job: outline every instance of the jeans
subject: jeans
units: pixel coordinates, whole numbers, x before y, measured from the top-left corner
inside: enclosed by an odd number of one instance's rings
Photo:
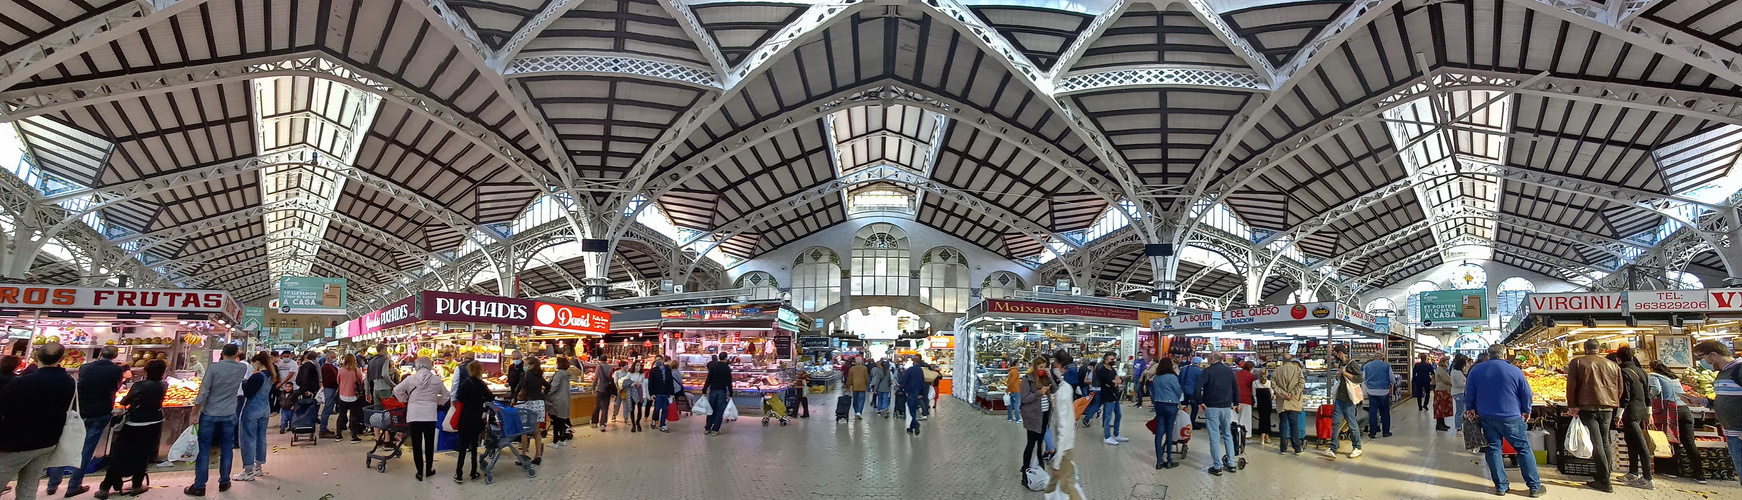
[[[1489,444],[1485,449],[1486,466],[1497,491],[1504,493],[1508,490],[1509,483],[1507,478],[1502,456],[1502,441],[1509,443],[1518,453],[1521,474],[1527,486],[1533,491],[1542,488],[1533,452],[1526,431],[1527,425],[1522,417],[1499,418],[1495,417],[1480,417],[1482,431]]]
[[[1026,471],[1031,465],[1038,462],[1037,458],[1046,453],[1046,447],[1042,444],[1045,440],[1045,432],[1029,431],[1025,430],[1027,440],[1024,448],[1022,469]],[[1049,427],[1045,424],[1050,418],[1051,410],[1042,413],[1042,429]]]
[[[1171,449],[1175,439],[1173,430],[1176,424],[1178,413],[1178,408],[1176,404],[1164,403],[1155,403],[1151,405],[1157,408],[1157,430],[1154,441],[1158,464],[1172,462]]]
[[[1577,417],[1590,431],[1593,448],[1591,459],[1594,463],[1595,473],[1594,482],[1601,488],[1606,489],[1611,487],[1610,477],[1614,462],[1612,441],[1613,410],[1580,410]],[[1490,440],[1490,448],[1497,446]]]
[[[1628,448],[1629,467],[1628,471],[1630,475],[1637,475],[1646,480],[1652,480],[1652,454],[1648,444],[1650,440],[1645,436],[1644,421],[1622,418],[1622,433]],[[1643,467],[1643,473],[1639,472]]]
[[[883,412],[888,410],[890,402],[890,393],[886,392],[875,392],[873,395],[874,407],[877,412]]]
[[[1698,457],[1699,453],[1696,448],[1695,441],[1686,437],[1694,435],[1694,422],[1690,409],[1685,406],[1679,406],[1677,413],[1677,419],[1675,423],[1682,438],[1680,444],[1685,457]],[[1704,481],[1707,477],[1702,460],[1688,460],[1691,465],[1691,470],[1684,470],[1682,475]]]
[[[220,449],[219,476],[219,484],[230,484],[233,451],[237,434],[237,419],[236,415],[212,416],[203,414],[199,417],[197,438],[198,448],[195,454],[195,477],[192,487],[196,489],[204,489],[207,483],[211,457],[210,450],[215,443]]]
[[[112,416],[104,415],[99,417],[82,419],[86,430],[81,455],[81,465],[76,468],[48,468],[48,489],[56,489],[61,482],[65,469],[72,469],[68,483],[68,491],[76,490],[82,486],[82,480],[89,465],[98,443],[111,422]]]
[[[652,419],[654,424],[661,428],[666,427],[671,400],[671,396],[667,395],[653,395],[654,405]]]
[[[1454,405],[1454,414],[1452,419],[1454,422],[1454,428],[1459,431],[1463,431],[1464,421],[1464,416],[1466,411],[1465,406],[1465,401],[1462,394],[1457,394],[1452,397]]]
[[[1278,428],[1279,440],[1279,451],[1287,451],[1291,444],[1297,453],[1301,451],[1304,438],[1303,412],[1295,411],[1282,411],[1280,415]]]
[[[1391,433],[1391,398],[1388,394],[1381,396],[1368,396],[1368,411],[1369,417],[1368,428],[1369,436],[1373,437],[1382,433],[1388,437]]]
[[[909,423],[909,429],[915,430],[919,429],[919,420],[923,407],[927,406],[927,400],[922,391],[916,391],[907,393],[907,404]]]
[[[469,454],[472,458],[472,473],[477,474],[479,456],[477,448],[479,443],[479,437],[482,431],[482,427],[474,428],[458,428],[458,438],[455,447],[458,455],[455,467],[455,477],[460,477],[466,463],[466,458]]]
[[[266,437],[266,432],[268,425],[269,413],[262,413],[257,416],[244,415],[238,426],[241,445],[242,463],[247,468],[264,464],[267,450]]]
[[[1361,449],[1361,430],[1358,423],[1358,407],[1355,403],[1340,401],[1334,401],[1332,417],[1333,421],[1330,451],[1335,454],[1339,448],[1340,429],[1346,424],[1350,431],[1353,449],[1357,450]]]
[[[867,393],[863,391],[855,391],[852,393],[853,399],[853,409],[855,415],[862,415],[864,404],[866,399]]]
[[[289,429],[291,423],[294,419],[294,409],[282,409],[279,411],[280,417],[280,425],[279,430],[281,434],[285,432]],[[288,394],[281,397],[290,397]]]
[[[709,391],[707,396],[711,411],[707,417],[704,429],[706,431],[719,432],[723,421],[723,414],[727,406],[730,399],[728,390],[722,389],[714,389]]]
[[[1091,402],[1085,410],[1082,420],[1086,423],[1090,421],[1099,413],[1101,406],[1099,394],[1099,390],[1092,390],[1087,397],[1092,398]]]
[[[15,452],[0,452],[0,483],[16,481],[15,498],[19,500],[35,500],[37,496],[37,486],[51,456],[55,450],[54,445],[40,449]]]
[[[1188,414],[1190,418],[1186,425],[1191,427],[1196,428],[1196,422],[1199,415],[1200,407],[1195,396],[1188,394],[1183,397],[1181,405],[1187,408]]]
[[[613,398],[609,393],[605,392],[597,392],[596,405],[592,417],[592,421],[595,426],[603,428],[607,426]]]
[[[1102,417],[1104,439],[1109,439],[1120,434],[1119,430],[1122,420],[1122,411],[1119,400],[1112,400],[1101,403],[1102,410],[1101,413]]]
[[[1010,393],[1009,396],[1010,402],[1007,406],[1007,421],[1020,421],[1020,409],[1021,403],[1020,398],[1020,394],[1014,393]]]
[[[1210,439],[1212,469],[1224,466],[1233,468],[1233,442],[1231,430],[1232,408],[1217,408],[1213,407],[1205,409],[1205,417]]]
[[[1730,436],[1726,436],[1726,443],[1732,462],[1733,467],[1737,472],[1738,477],[1742,479],[1742,437]]]
[[[321,391],[320,400],[323,405],[320,411],[320,417],[319,432],[324,433],[329,432],[329,428],[328,424],[330,416],[334,413],[336,406],[337,388],[323,388]],[[341,421],[341,428],[344,426]]]

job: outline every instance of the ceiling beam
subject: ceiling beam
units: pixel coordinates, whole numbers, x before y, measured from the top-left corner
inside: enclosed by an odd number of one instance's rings
[[[1742,57],[1732,50],[1703,40],[1675,29],[1644,20],[1636,20],[1622,26],[1611,24],[1616,21],[1608,7],[1579,0],[1504,0],[1509,3],[1534,11],[1627,43],[1631,46],[1650,51],[1689,66],[1711,74],[1734,85],[1742,85]]]
[[[503,68],[503,75],[508,78],[560,75],[598,75],[616,77],[627,76],[659,82],[671,82],[706,90],[719,91],[722,85],[718,75],[709,69],[683,63],[665,61],[635,56],[582,53],[551,54],[540,53],[536,55],[514,59]]]
[[[584,0],[546,0],[540,12],[529,19],[510,37],[504,45],[489,57],[490,67],[500,73],[506,74],[505,70],[521,51],[550,25],[561,18],[572,9],[581,4]]]
[[[61,63],[84,54],[97,47],[107,45],[125,36],[168,19],[188,9],[205,3],[205,0],[123,0],[104,11],[59,29],[43,38],[19,45],[0,57],[0,90],[9,89],[40,73]]]

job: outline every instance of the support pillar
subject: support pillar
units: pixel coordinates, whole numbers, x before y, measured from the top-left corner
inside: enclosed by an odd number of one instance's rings
[[[1726,213],[1728,225],[1728,245],[1719,246],[1716,250],[1724,264],[1728,275],[1724,280],[1726,287],[1733,287],[1742,286],[1742,238],[1742,221],[1742,215],[1738,215],[1738,208],[1729,208]]]
[[[583,291],[584,301],[589,303],[602,301],[607,299],[609,288],[609,282],[607,278],[589,277],[583,279],[584,286]]]

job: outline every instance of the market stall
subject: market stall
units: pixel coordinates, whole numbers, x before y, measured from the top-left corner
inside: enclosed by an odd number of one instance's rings
[[[1069,296],[1061,296],[1056,303],[1040,297],[1022,301],[990,299],[971,306],[954,337],[958,360],[952,394],[973,403],[985,411],[1003,411],[1004,395],[1013,389],[1006,387],[1007,369],[1003,365],[1006,359],[1029,361],[1062,348],[1077,357],[1114,352],[1122,359],[1136,353],[1138,312],[1136,308],[1121,308],[1105,305],[1068,302]]]
[[[1330,402],[1329,381],[1338,365],[1329,354],[1333,345],[1348,345],[1352,359],[1361,360],[1384,356],[1385,338],[1377,334],[1375,319],[1363,311],[1333,302],[1278,306],[1260,306],[1226,311],[1193,313],[1155,319],[1150,327],[1166,341],[1168,353],[1187,358],[1204,351],[1203,347],[1216,347],[1238,359],[1250,358],[1266,364],[1275,363],[1283,352],[1291,352],[1300,358],[1305,369],[1306,387],[1303,407],[1315,409]],[[1190,344],[1189,350],[1180,344]]]
[[[165,420],[158,455],[163,456],[180,433],[197,420],[190,408],[207,365],[214,361],[241,318],[242,308],[225,291],[210,290],[122,289],[0,284],[0,325],[12,333],[26,335],[32,340],[24,359],[30,359],[36,348],[55,341],[67,349],[60,365],[75,373],[78,367],[99,357],[101,348],[112,345],[120,352],[115,362],[132,368],[115,400],[119,402],[126,394],[126,386],[144,377],[144,365],[153,360],[163,360],[168,366],[165,379],[169,387],[163,405]]]
[[[678,373],[685,391],[700,391],[707,375],[706,364],[717,355],[725,354],[733,376],[733,400],[743,413],[758,413],[762,405],[760,396],[771,393],[777,394],[792,388],[798,365],[795,342],[802,316],[777,302],[754,302],[737,304],[683,307],[662,309],[661,331],[667,340],[666,351],[678,364]]]
[[[515,339],[514,344],[526,359],[537,359],[547,375],[556,368],[556,356],[567,358],[582,376],[571,377],[568,388],[551,388],[552,392],[565,389],[570,398],[569,417],[575,425],[589,424],[597,401],[594,379],[598,360],[588,363],[584,362],[615,330],[612,311],[589,307],[563,299],[541,299],[533,303],[532,321],[527,336]]]

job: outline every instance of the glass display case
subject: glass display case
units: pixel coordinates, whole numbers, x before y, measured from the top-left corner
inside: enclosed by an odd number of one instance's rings
[[[1324,370],[1309,370],[1304,372],[1304,388],[1303,411],[1316,412],[1319,407],[1326,404],[1330,404],[1329,385],[1329,373]]]
[[[755,357],[740,354],[729,356],[728,363],[732,372],[734,391],[744,393],[779,392],[791,387],[797,370],[789,360],[779,360],[771,363],[759,362]],[[707,372],[706,365],[712,357],[704,354],[679,354],[674,357],[678,362],[678,373],[686,391],[700,391],[706,380]]]

